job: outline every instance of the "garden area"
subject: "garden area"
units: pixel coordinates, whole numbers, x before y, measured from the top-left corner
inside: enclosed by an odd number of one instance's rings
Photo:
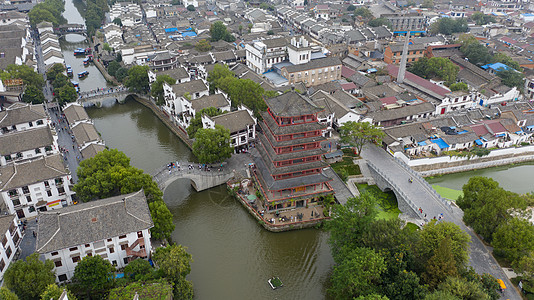
[[[354,164],[353,160],[358,157],[351,148],[342,149],[343,153],[343,156],[341,161],[331,164],[332,169],[336,172],[341,179],[346,182],[349,176],[361,175],[361,172],[358,164]]]
[[[378,208],[378,212],[377,219],[383,219],[385,220],[396,219],[401,212],[398,207],[398,204],[395,196],[393,192],[382,192],[376,185],[360,184],[356,185],[360,193],[369,193],[377,200]]]

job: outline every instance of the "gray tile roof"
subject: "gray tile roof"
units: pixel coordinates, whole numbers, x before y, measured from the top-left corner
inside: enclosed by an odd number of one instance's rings
[[[283,47],[288,45],[288,42],[286,38],[282,37],[280,38],[268,39],[261,41],[269,48],[276,48]]]
[[[273,98],[267,99],[265,101],[270,110],[277,116],[282,117],[288,117],[305,115],[310,114],[314,114],[320,112],[322,109],[314,105],[310,100],[299,94],[295,92],[289,92]]]
[[[410,105],[399,108],[383,110],[376,111],[369,114],[369,115],[375,122],[393,120],[406,117],[424,113],[432,113],[435,109],[433,104],[428,102],[423,103],[414,105]]]
[[[69,124],[72,125],[76,122],[78,121],[85,120],[90,120],[90,119],[87,113],[83,107],[83,106],[76,104],[72,104],[65,108],[63,111],[66,117]]]
[[[21,187],[40,182],[60,177],[69,174],[63,163],[62,157],[58,154],[50,156],[41,157],[37,159],[28,161],[21,163],[17,163],[5,166],[0,168],[0,190],[8,190]]]
[[[143,190],[137,192],[70,206],[57,210],[39,213],[38,220],[36,251],[40,253],[46,253],[102,240],[151,228],[153,224],[150,213]]]
[[[217,116],[211,118],[215,123],[216,125],[220,125],[227,129],[232,133],[242,130],[247,128],[247,126],[255,124],[254,120],[252,118],[249,113],[245,110],[236,111],[227,113]]]
[[[179,67],[177,68],[164,71],[162,71],[155,74],[158,75],[168,75],[173,78],[177,80],[187,78],[191,77],[190,76],[186,69],[182,67]]]
[[[0,216],[0,234],[3,236],[9,229],[13,223],[13,221],[15,217],[14,213],[13,215],[4,215]]]
[[[223,94],[212,94],[214,95],[203,96],[197,99],[191,101],[192,108],[197,112],[198,112],[202,109],[210,107],[220,108],[223,107],[230,105],[228,101],[224,96]]]
[[[100,137],[93,124],[89,123],[82,122],[72,127],[72,131],[78,145],[81,145],[88,142],[96,141],[101,140]]]
[[[173,92],[178,96],[183,96],[187,91],[191,94],[208,90],[208,88],[204,82],[202,80],[198,79],[199,80],[195,80],[183,83],[177,83],[179,84],[172,85]]]
[[[94,143],[87,146],[81,150],[82,158],[84,159],[88,159],[93,157],[100,152],[101,152],[107,148],[103,145]]]
[[[22,104],[16,103],[5,109],[7,110],[0,111],[0,128],[4,127],[8,127],[13,125],[36,121],[36,120],[43,119],[47,117],[45,113],[43,105],[36,105]]]
[[[2,156],[43,147],[47,146],[51,146],[53,143],[53,137],[51,131],[48,127],[41,127],[39,128],[0,135],[0,155]]]

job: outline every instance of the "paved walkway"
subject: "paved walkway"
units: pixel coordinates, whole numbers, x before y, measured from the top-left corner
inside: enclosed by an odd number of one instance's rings
[[[487,273],[491,274],[495,277],[503,280],[508,288],[503,295],[503,299],[522,299],[515,289],[502,269],[495,260],[490,251],[477,236],[472,229],[466,226],[462,220],[463,214],[462,210],[454,206],[452,207],[452,211],[447,209],[440,199],[437,198],[434,190],[430,191],[426,182],[422,177],[418,175],[412,170],[402,165],[390,155],[382,149],[375,146],[367,146],[362,153],[362,157],[373,164],[388,176],[408,197],[417,207],[421,207],[423,210],[422,218],[428,220],[443,213],[443,221],[453,222],[470,235],[471,239],[470,259],[469,263],[475,270],[479,274]],[[413,183],[408,182],[408,178],[413,178]]]
[[[330,178],[334,179],[333,180],[329,182],[335,192],[335,197],[339,203],[344,205],[346,204],[348,199],[355,196],[347,186],[341,179],[333,170],[330,166],[328,168],[324,170],[324,174]]]
[[[19,246],[21,251],[18,259],[24,260],[22,259],[24,259],[36,251],[36,237],[33,236],[33,232],[37,230],[37,224],[34,217],[33,219],[32,219],[28,219],[27,227],[22,240]]]

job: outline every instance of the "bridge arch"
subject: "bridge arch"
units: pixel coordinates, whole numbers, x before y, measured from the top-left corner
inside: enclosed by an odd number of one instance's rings
[[[227,170],[223,170],[219,171],[215,168],[210,172],[197,169],[196,168],[192,169],[187,168],[188,163],[183,163],[184,168],[171,168],[170,172],[167,166],[160,168],[153,176],[153,178],[156,182],[161,190],[165,193],[166,188],[172,184],[175,181],[179,179],[188,179],[195,190],[198,192],[220,185],[224,184],[229,180],[234,177],[234,172]]]

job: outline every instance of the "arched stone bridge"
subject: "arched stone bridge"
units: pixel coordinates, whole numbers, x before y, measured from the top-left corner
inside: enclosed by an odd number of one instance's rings
[[[136,96],[140,97],[140,95],[133,93],[127,89],[123,87],[116,87],[114,88],[110,88],[106,90],[102,91],[95,91],[83,92],[79,94],[77,101],[80,104],[85,107],[97,105],[97,106],[101,105],[104,101],[113,101],[123,103],[128,96]]]
[[[180,168],[176,167],[168,169],[167,165],[157,170],[152,177],[162,191],[164,192],[167,187],[176,180],[186,178],[190,180],[192,185],[197,192],[201,191],[220,185],[224,184],[229,180],[234,177],[234,172],[225,166],[222,168],[213,166],[210,171],[200,170],[198,163],[180,162]],[[193,165],[193,169],[188,168],[189,165]]]

